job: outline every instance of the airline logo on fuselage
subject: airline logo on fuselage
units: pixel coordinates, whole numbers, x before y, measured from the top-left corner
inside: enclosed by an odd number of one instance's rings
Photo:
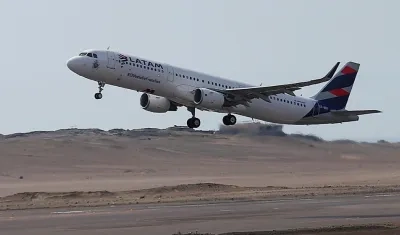
[[[140,64],[140,65],[152,67],[159,68],[163,69],[163,66],[160,64],[151,62],[141,59],[134,58],[125,56],[126,55],[119,54],[119,59],[123,62],[128,62],[128,60],[133,63]]]

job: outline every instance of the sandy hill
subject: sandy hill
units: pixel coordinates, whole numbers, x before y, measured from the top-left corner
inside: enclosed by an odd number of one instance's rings
[[[218,131],[195,131],[182,127],[176,127],[164,129],[151,129],[129,130],[115,129],[107,131],[95,129],[66,129],[62,130],[12,134],[0,136],[0,196],[27,191],[126,190],[183,184],[208,182],[244,186],[282,186],[295,187],[302,186],[386,184],[395,184],[400,182],[400,145],[383,141],[376,143],[360,143],[352,141],[325,141],[315,136],[289,135],[282,131],[282,126],[276,126],[257,124],[244,124],[231,127],[223,127]]]

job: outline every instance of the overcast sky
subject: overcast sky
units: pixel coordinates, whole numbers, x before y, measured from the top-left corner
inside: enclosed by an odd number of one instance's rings
[[[190,69],[254,84],[275,85],[318,78],[326,74],[337,61],[344,63],[351,60],[362,64],[346,109],[379,109],[384,113],[363,116],[356,122],[345,124],[310,126],[285,126],[284,131],[316,134],[327,139],[348,138],[362,140],[388,139],[399,140],[400,128],[399,122],[400,106],[397,102],[400,97],[398,90],[400,86],[399,59],[400,46],[399,13],[400,1],[337,0],[333,1],[311,0],[307,1],[263,0],[242,1],[234,0],[167,0],[152,1],[100,0],[37,1],[0,0],[1,52],[0,63],[2,68],[0,93],[1,111],[0,133],[6,134],[36,130],[52,130],[71,127],[108,129],[113,128],[130,129],[148,127],[163,128],[174,125],[185,125],[190,113],[184,108],[165,114],[155,114],[142,110],[139,104],[140,93],[110,86],[105,87],[102,100],[95,100],[93,96],[97,89],[97,84],[78,76],[67,69],[66,62],[69,58],[88,48],[110,49]],[[222,122],[222,113],[197,112],[202,122],[202,129],[216,129]],[[299,90],[296,94],[309,97],[316,93],[324,84]],[[252,121],[248,118],[238,117],[238,121]]]

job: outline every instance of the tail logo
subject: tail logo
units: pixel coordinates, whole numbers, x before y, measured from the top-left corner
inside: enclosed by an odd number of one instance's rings
[[[314,97],[320,104],[325,106],[333,110],[339,110],[345,108],[346,105],[359,69],[359,64],[354,62],[348,62],[331,80],[321,91],[317,93]]]
[[[347,66],[343,69],[342,69],[341,73],[345,75],[356,73],[357,71],[349,66]]]
[[[329,92],[337,97],[345,96],[350,95],[350,93],[344,89],[342,88],[338,88],[340,89],[336,89],[329,91]]]
[[[329,90],[329,94],[330,93],[335,96],[338,97],[346,96],[350,95],[350,91],[346,90],[346,88],[350,90],[352,86],[344,88],[340,88]],[[340,72],[340,75],[337,77],[344,76],[354,74],[358,73],[356,72],[358,71],[354,69],[349,66],[345,66]]]

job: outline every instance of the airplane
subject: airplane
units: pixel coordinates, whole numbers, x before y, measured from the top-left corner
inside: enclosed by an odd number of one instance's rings
[[[200,110],[226,114],[221,121],[227,126],[236,124],[235,114],[272,123],[292,125],[306,125],[331,124],[358,121],[360,115],[380,113],[380,110],[346,110],[346,105],[359,69],[360,64],[352,61],[346,63],[339,72],[335,74],[340,62],[336,63],[330,71],[323,77],[302,82],[269,86],[257,86],[225,78],[214,76],[199,72],[118,52],[119,51],[88,49],[69,59],[66,64],[69,69],[76,74],[87,79],[97,82],[99,91],[94,95],[94,99],[101,99],[105,84],[141,92],[139,103],[144,110],[155,113],[164,113],[172,111],[177,111],[178,107],[185,107],[193,116],[187,120],[187,127],[192,128],[199,128],[201,123],[195,111]],[[318,84],[328,82],[318,93],[308,98],[301,96],[296,96],[295,91],[307,86]]]

